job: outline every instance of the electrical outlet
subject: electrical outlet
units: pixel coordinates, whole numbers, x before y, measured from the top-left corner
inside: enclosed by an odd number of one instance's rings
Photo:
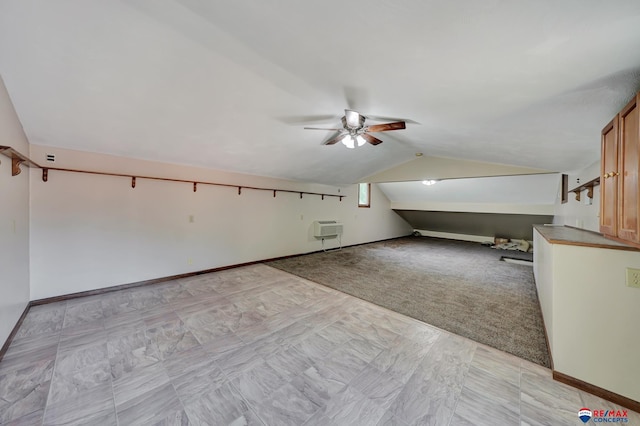
[[[628,268],[626,270],[627,274],[626,279],[626,285],[629,287],[640,288],[640,269]]]
[[[190,257],[187,262],[189,264],[187,265],[192,265],[193,263],[193,261]]]

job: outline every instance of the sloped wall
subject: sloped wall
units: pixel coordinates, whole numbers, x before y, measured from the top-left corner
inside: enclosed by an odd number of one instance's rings
[[[507,214],[491,213],[457,212],[427,211],[395,210],[398,214],[406,220],[414,229],[431,231],[435,233],[458,234],[473,236],[479,236],[483,240],[493,241],[493,237],[506,237],[512,239],[525,239],[529,241],[533,240],[533,225],[538,224],[550,223],[554,220],[552,215]]]
[[[560,174],[538,174],[536,175],[525,175],[442,180],[433,185],[424,185],[421,181],[380,183],[380,187],[391,201],[391,206],[415,228],[426,235],[475,241],[485,241],[497,236],[518,239],[532,240],[534,224],[551,223],[553,219],[554,206],[559,188]]]

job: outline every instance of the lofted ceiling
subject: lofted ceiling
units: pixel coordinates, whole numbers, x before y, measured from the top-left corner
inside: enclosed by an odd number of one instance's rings
[[[260,1],[238,0],[0,0],[0,71],[30,143],[329,184],[348,184],[414,159],[415,153],[560,171],[573,170],[593,163],[599,156],[599,131],[640,87],[640,1],[618,0],[614,4],[599,0],[453,0]],[[371,115],[409,119],[407,129],[375,134],[385,143],[351,150],[340,145],[322,146],[332,132],[304,130],[304,126],[335,127],[346,107]]]
[[[399,182],[389,182],[378,184],[392,203],[406,203],[427,201],[433,203],[446,203],[454,205],[460,203],[485,203],[498,204],[505,203],[516,204],[547,205],[551,206],[555,204],[560,182],[559,174],[551,173],[516,176],[508,176],[473,178],[449,179],[438,181],[431,185],[426,185],[421,181]],[[422,194],[420,197],[415,197],[416,192]],[[491,187],[491,192],[484,190]],[[552,188],[551,193],[547,188]]]

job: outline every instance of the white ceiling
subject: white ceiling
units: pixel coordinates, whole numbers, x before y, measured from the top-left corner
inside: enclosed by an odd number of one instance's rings
[[[0,71],[31,143],[331,184],[347,184],[414,158],[414,152],[561,171],[578,169],[594,162],[599,156],[599,131],[640,87],[640,1],[618,0],[614,3],[598,0],[452,0],[253,1],[245,0],[0,0]],[[411,119],[408,129],[377,134],[385,143],[350,151],[341,145],[320,145],[332,133],[302,129],[305,125],[334,126],[347,106],[366,114]],[[332,115],[336,118],[322,121],[305,120],[312,115]]]

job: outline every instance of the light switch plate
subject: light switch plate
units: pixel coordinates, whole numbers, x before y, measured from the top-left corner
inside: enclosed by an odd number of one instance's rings
[[[629,287],[640,288],[640,269],[630,268],[626,268],[626,285]]]

